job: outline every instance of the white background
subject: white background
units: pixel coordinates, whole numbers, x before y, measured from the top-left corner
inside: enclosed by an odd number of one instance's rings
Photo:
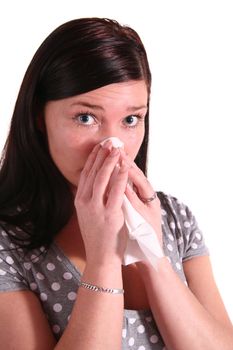
[[[131,26],[138,31],[147,49],[153,77],[153,83],[151,107],[151,129],[149,177],[155,188],[172,194],[190,206],[196,217],[203,232],[210,251],[215,276],[221,293],[231,318],[233,321],[233,285],[232,281],[233,231],[232,199],[233,195],[233,181],[232,158],[233,144],[231,120],[233,116],[233,2],[225,0],[159,0],[75,1],[70,0],[62,1],[57,0],[37,1],[15,1],[1,2],[0,9],[0,146],[2,150],[17,93],[25,71],[35,51],[47,35],[60,24],[71,19],[87,16],[109,17]]]

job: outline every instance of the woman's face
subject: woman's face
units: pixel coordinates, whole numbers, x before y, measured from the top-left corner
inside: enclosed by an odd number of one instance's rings
[[[94,146],[103,140],[110,137],[118,137],[124,144],[125,151],[131,159],[135,159],[144,137],[144,119],[147,112],[148,95],[146,85],[144,81],[131,81],[127,82],[111,84],[83,94],[72,97],[54,101],[49,101],[45,107],[45,123],[50,154],[54,162],[62,174],[72,185],[77,186],[79,181],[80,174],[88,157]]]

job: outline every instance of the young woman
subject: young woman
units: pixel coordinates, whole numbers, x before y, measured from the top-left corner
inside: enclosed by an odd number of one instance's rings
[[[9,134],[3,154],[0,175],[0,316],[0,336],[2,349],[33,350],[67,349],[72,350],[134,349],[141,350],[157,349],[182,350],[233,350],[233,330],[214,280],[206,246],[195,219],[189,209],[175,198],[160,192],[156,193],[146,178],[146,169],[149,121],[149,108],[151,76],[145,50],[139,36],[133,29],[123,26],[112,20],[96,18],[83,18],[65,23],[50,34],[37,51],[26,72],[16,103]],[[158,261],[156,269],[146,259],[123,267],[122,262],[128,237],[122,205],[125,194],[133,206],[154,229],[164,254]],[[104,139],[117,136],[124,144],[124,149],[115,149],[110,141],[100,144]]]

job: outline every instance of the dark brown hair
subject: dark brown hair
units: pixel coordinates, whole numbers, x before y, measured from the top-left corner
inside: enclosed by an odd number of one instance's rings
[[[43,114],[43,109],[47,101],[62,99],[87,92],[112,83],[125,82],[131,80],[145,80],[148,90],[148,108],[151,83],[151,76],[145,49],[137,33],[132,29],[113,20],[103,18],[82,18],[67,22],[56,29],[47,37],[35,54],[27,70],[20,89],[16,103],[7,140],[2,157],[0,175],[0,221],[17,226],[27,233],[27,237],[14,237],[29,249],[51,244],[53,238],[69,220],[73,209],[73,198],[66,180],[54,164],[48,151],[46,139],[38,127],[38,117]],[[149,119],[146,115],[145,136],[136,159],[137,165],[146,173]]]

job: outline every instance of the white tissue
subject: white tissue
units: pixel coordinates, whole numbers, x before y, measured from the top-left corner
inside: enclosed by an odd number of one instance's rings
[[[124,194],[123,204],[122,208],[124,213],[125,223],[128,230],[128,237],[127,244],[123,260],[123,265],[128,265],[138,261],[142,261],[147,260],[156,268],[157,262],[158,259],[164,256],[163,252],[161,247],[156,233],[153,228],[133,207],[128,198]],[[115,137],[111,137],[102,141],[101,144],[102,145],[108,140],[112,140],[112,146],[116,148],[121,148],[125,146],[122,141]]]

